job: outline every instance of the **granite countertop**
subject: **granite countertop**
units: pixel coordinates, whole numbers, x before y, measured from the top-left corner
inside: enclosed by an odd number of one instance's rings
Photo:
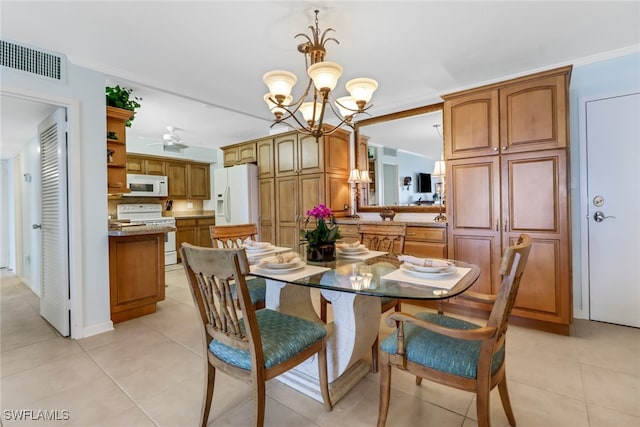
[[[172,231],[176,231],[176,228],[172,226],[157,226],[139,225],[134,226],[126,226],[119,229],[110,229],[107,234],[111,237],[116,237],[129,236],[151,234],[159,234]]]
[[[215,217],[215,211],[211,210],[212,211],[165,211],[163,216],[167,217],[182,218],[208,218]]]
[[[336,218],[336,224],[379,224],[385,223],[389,224],[405,224],[408,226],[426,227],[437,228],[447,228],[447,222],[423,221],[396,221],[364,220],[352,218]]]

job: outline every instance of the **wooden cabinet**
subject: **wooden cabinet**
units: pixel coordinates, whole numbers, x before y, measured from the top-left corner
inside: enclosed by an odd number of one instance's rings
[[[259,180],[259,234],[259,240],[261,241],[274,243],[276,242],[275,231],[276,216],[275,207],[275,178],[264,178]]]
[[[273,178],[275,175],[275,165],[273,145],[273,138],[268,138],[256,142],[257,153],[258,179],[268,178]]]
[[[127,173],[165,176],[166,174],[166,161],[158,158],[150,158],[128,154],[127,157]]]
[[[111,320],[116,323],[155,312],[157,302],[165,299],[164,244],[164,233],[157,233],[127,236],[109,236],[109,272]]]
[[[174,199],[210,199],[210,179],[209,164],[179,161],[167,161],[166,168],[168,179],[168,197]]]
[[[106,107],[106,128],[107,132],[106,141],[107,181],[108,189],[108,194],[121,194],[129,191],[126,185],[126,176],[127,172],[126,167],[127,158],[126,151],[126,121],[130,119],[134,113],[128,110],[111,107]]]
[[[418,226],[413,225],[407,227],[404,250],[403,253],[419,257],[434,258],[447,258],[447,229],[438,227]]]
[[[212,243],[209,228],[211,225],[215,225],[215,217],[202,217],[200,218],[176,218],[176,247],[180,248],[183,242],[189,243],[197,246],[206,247],[212,247]],[[181,262],[180,254],[178,251],[178,261]]]
[[[492,134],[495,125],[487,126],[476,133],[466,120],[476,123],[484,123],[473,118],[473,114],[461,114],[466,105],[480,115],[485,114],[493,120],[495,107],[471,108],[478,99],[488,99],[486,89],[480,89],[477,97],[467,91],[459,98],[452,96],[445,97],[445,122],[454,128],[445,131],[446,152],[450,157],[447,163],[447,212],[449,220],[448,257],[479,265],[481,276],[471,289],[480,292],[496,294],[501,282],[499,266],[503,250],[514,243],[522,232],[532,236],[532,248],[512,314],[527,325],[558,333],[568,334],[572,319],[569,193],[568,180],[568,154],[566,149],[568,80],[570,67],[534,75],[529,79],[521,78],[490,89],[494,95],[484,104],[489,107],[499,93],[499,118],[496,123],[500,133]],[[475,308],[489,309],[479,304],[456,298],[455,303]],[[501,141],[497,151],[487,142]],[[469,155],[475,149],[476,155]]]
[[[299,174],[318,173],[324,171],[324,144],[313,137],[308,135],[300,135],[296,133],[290,133],[274,138],[275,174],[278,177],[298,175]]]
[[[246,143],[238,144],[222,148],[223,154],[223,163],[224,167],[248,163],[254,163],[257,161],[256,144],[255,142],[248,142]]]

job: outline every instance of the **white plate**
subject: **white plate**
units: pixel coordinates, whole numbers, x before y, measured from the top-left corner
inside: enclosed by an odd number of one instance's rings
[[[445,270],[438,272],[423,272],[415,270],[413,265],[404,263],[400,265],[401,270],[406,273],[413,276],[421,278],[437,278],[449,276],[457,272],[455,265]]]
[[[368,248],[364,246],[359,246],[361,247],[353,248],[347,248],[339,247],[338,246],[337,251],[344,254],[358,254],[368,252]]]
[[[294,265],[289,268],[271,269],[263,267],[257,265],[255,268],[260,271],[271,274],[284,274],[288,273],[304,268],[306,265],[306,263],[300,260],[293,264]]]
[[[434,267],[430,266],[421,266],[411,263],[404,262],[414,270],[419,272],[428,273],[440,273],[445,271],[449,271],[451,268],[455,266],[453,263],[447,262],[448,266],[438,266]],[[443,261],[438,261],[441,262]]]
[[[273,250],[274,246],[270,244],[269,245],[261,246],[244,246],[244,247],[247,252],[251,252],[252,254],[264,252]]]

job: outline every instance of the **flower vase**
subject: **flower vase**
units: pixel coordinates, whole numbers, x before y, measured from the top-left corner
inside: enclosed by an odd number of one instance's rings
[[[316,262],[327,262],[336,260],[335,247],[335,243],[331,242],[312,247],[310,246],[307,247],[307,261]]]

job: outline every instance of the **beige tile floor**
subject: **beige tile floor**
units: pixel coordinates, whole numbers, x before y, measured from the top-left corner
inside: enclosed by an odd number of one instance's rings
[[[39,315],[39,299],[13,276],[4,272],[1,285],[1,424],[5,426],[196,426],[201,403],[203,360],[195,313],[182,269],[167,271],[167,297],[156,313],[116,325],[115,331],[75,341],[59,337]],[[640,427],[640,330],[576,319],[574,336],[566,337],[515,327],[508,331],[507,369],[512,402],[519,427]],[[273,380],[267,384],[266,426],[374,426],[377,418],[379,374],[370,373],[330,412],[326,412],[321,404]],[[472,427],[476,425],[474,395],[425,382],[417,387],[411,377],[394,369],[389,426]],[[250,387],[219,372],[209,427],[250,426],[254,421]],[[67,410],[70,420],[18,422],[12,419],[9,410]],[[491,397],[491,416],[494,427],[509,426],[495,390]],[[405,311],[424,310],[404,303]],[[390,331],[381,324],[381,335]]]

